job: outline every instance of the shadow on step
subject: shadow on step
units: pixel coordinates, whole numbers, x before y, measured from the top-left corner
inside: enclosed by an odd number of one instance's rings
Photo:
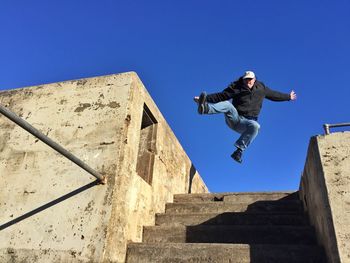
[[[303,211],[302,204],[298,198],[297,193],[295,193],[277,200],[256,201],[246,206],[246,210],[243,209],[239,212],[224,212],[213,217],[203,221],[199,224],[186,225],[186,243],[208,243],[245,244],[242,248],[233,254],[237,254],[241,253],[250,258],[250,262],[254,263],[271,262],[325,262],[323,252],[321,248],[317,246],[314,230],[309,224],[307,217]],[[232,203],[233,208],[237,203]]]
[[[307,218],[303,211],[302,204],[297,198],[296,194],[294,193],[289,196],[275,200],[258,201],[248,204],[244,204],[226,202],[222,202],[223,206],[219,205],[216,209],[218,210],[212,218],[210,214],[201,214],[199,218],[191,218],[191,220],[195,220],[191,225],[190,222],[183,222],[186,227],[186,242],[193,243],[227,243],[250,244],[269,244],[273,243],[280,244],[286,243],[286,244],[302,242],[308,243],[313,242],[311,230],[314,230],[309,226]],[[214,202],[219,204],[220,202]]]

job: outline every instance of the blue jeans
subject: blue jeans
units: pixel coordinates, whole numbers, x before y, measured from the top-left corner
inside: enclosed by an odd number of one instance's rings
[[[257,136],[260,126],[258,122],[254,120],[250,120],[244,117],[239,115],[236,109],[230,101],[224,101],[216,103],[207,103],[208,107],[208,114],[212,114],[223,113],[225,114],[225,120],[227,125],[233,130],[241,134],[240,138],[235,142],[235,146],[243,151],[246,149],[255,138]]]

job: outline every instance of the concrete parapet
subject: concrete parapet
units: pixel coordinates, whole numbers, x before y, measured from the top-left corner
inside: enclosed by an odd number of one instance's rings
[[[329,262],[334,263],[342,262],[345,263],[350,262],[350,161],[350,132],[343,132],[341,133],[334,133],[329,135],[312,137],[310,141],[306,162],[300,186],[300,196],[309,215],[310,221],[316,230],[318,241],[325,249]]]
[[[0,118],[0,262],[95,262],[124,262],[126,246],[129,241],[136,242],[141,240],[143,226],[153,225],[156,213],[164,212],[165,203],[171,202],[174,194],[189,193],[204,193],[208,190],[198,173],[135,72],[126,73],[57,83],[0,92],[0,103],[16,113],[46,135],[63,146],[97,171],[107,176],[107,185],[97,185],[93,177],[66,159],[25,131],[1,115]]]

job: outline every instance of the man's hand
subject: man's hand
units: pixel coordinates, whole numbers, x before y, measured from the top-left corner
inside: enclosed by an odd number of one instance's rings
[[[290,93],[290,99],[293,101],[297,99],[297,96],[295,92],[294,91],[293,89]]]
[[[198,103],[199,99],[199,96],[196,96],[192,99],[197,103]]]

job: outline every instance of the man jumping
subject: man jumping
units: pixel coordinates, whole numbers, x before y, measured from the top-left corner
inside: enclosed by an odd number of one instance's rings
[[[272,90],[256,79],[254,72],[250,71],[246,71],[244,75],[229,85],[226,89],[221,92],[206,95],[206,92],[202,92],[199,97],[197,96],[193,98],[198,104],[198,114],[211,114],[224,113],[226,124],[233,130],[241,134],[239,138],[235,143],[236,149],[231,156],[236,161],[240,163],[242,162],[242,153],[250,144],[254,140],[258,133],[260,126],[258,122],[258,116],[260,112],[264,98],[274,101],[283,101],[296,100],[297,96],[293,90],[288,94]],[[232,99],[232,103],[228,100]]]

